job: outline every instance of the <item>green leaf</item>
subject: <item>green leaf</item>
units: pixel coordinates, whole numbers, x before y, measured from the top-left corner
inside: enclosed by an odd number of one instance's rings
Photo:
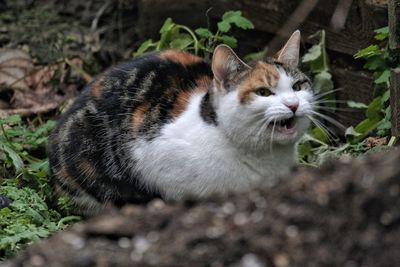
[[[16,171],[16,173],[22,173],[24,169],[24,165],[23,161],[17,152],[16,152],[10,147],[6,144],[4,144],[0,143],[0,150],[2,150],[6,152],[6,153],[12,161],[14,167]]]
[[[218,28],[221,32],[225,33],[229,31],[231,27],[230,23],[226,21],[222,21],[217,24]]]
[[[322,50],[320,45],[318,43],[317,45],[313,45],[307,52],[303,57],[302,60],[303,63],[310,62],[315,60],[319,58],[322,54]]]
[[[213,35],[214,34],[207,29],[205,28],[199,28],[195,30],[195,32],[199,37],[207,39],[212,37]]]
[[[159,32],[161,33],[159,34],[162,34],[168,32],[173,28],[175,24],[171,18],[169,16],[165,21]]]
[[[12,115],[4,119],[0,119],[0,123],[3,124],[13,124],[13,125],[17,124],[21,122],[21,116],[17,114],[13,115]]]
[[[174,49],[184,50],[192,44],[193,44],[193,40],[192,38],[188,38],[184,37],[186,38],[181,38],[173,40],[170,44],[170,47]]]
[[[354,56],[354,58],[358,59],[359,58],[368,58],[376,55],[380,55],[381,53],[380,49],[379,49],[378,45],[371,45],[366,48],[359,50]]]
[[[390,91],[389,89],[385,91],[382,96],[381,100],[382,104],[386,103],[390,98]]]
[[[346,137],[351,136],[359,136],[362,134],[358,132],[357,132],[353,126],[351,126],[347,128],[345,132],[345,135]]]
[[[238,27],[242,29],[254,29],[254,26],[252,22],[246,18],[242,16],[242,12],[240,11],[228,11],[223,15],[222,20],[233,24]]]
[[[312,136],[322,142],[327,144],[328,142],[329,144],[329,136],[326,130],[318,127],[316,127],[312,129]]]
[[[389,35],[389,27],[387,26],[385,27],[383,27],[375,30],[375,31],[377,34],[375,35],[375,39],[381,41],[387,39]]]
[[[388,69],[385,70],[379,74],[377,78],[373,81],[377,84],[385,83],[389,81],[390,74],[390,70]]]
[[[136,57],[141,55],[149,49],[149,48],[157,46],[155,45],[157,44],[153,43],[153,40],[151,39],[146,40],[148,41],[143,42],[134,55]]]
[[[326,92],[333,89],[334,87],[332,80],[332,76],[329,72],[325,71],[322,71],[314,76],[313,84],[314,90],[318,93],[322,92]]]
[[[237,46],[237,39],[233,37],[227,35],[223,35],[220,37],[223,43],[226,44],[232,48],[236,48]]]
[[[378,121],[382,119],[382,106],[381,97],[376,97],[378,98],[373,99],[371,103],[368,106],[368,108],[366,114],[367,118],[371,120],[372,121]]]
[[[361,134],[360,137],[362,137],[366,135],[372,131],[375,130],[378,125],[380,120],[372,120],[368,118],[359,123],[355,128],[355,131]]]
[[[246,62],[254,61],[255,60],[259,60],[263,59],[266,55],[267,50],[263,50],[258,52],[248,54],[245,56],[244,56],[243,60]]]
[[[352,108],[362,109],[366,109],[369,107],[365,104],[360,102],[351,101],[347,101],[347,105]]]
[[[379,55],[377,55],[369,57],[364,67],[365,68],[369,70],[375,70],[388,68],[387,64],[384,58]]]

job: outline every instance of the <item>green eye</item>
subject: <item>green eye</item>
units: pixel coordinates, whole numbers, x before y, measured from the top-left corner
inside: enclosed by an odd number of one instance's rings
[[[294,91],[300,91],[301,89],[302,82],[298,81],[299,82],[294,83],[292,87]]]
[[[257,88],[255,92],[257,95],[264,96],[269,96],[271,93],[268,88],[262,87],[258,88]]]

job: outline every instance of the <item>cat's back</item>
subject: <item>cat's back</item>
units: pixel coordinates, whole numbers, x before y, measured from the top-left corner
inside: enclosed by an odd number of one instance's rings
[[[172,50],[167,50],[157,53],[151,53],[111,68],[94,79],[68,110],[61,117],[49,140],[49,155],[51,172],[55,178],[55,187],[60,195],[68,194],[77,197],[86,193],[101,201],[118,198],[128,194],[130,198],[140,198],[140,190],[131,186],[137,182],[132,176],[132,164],[127,145],[139,137],[151,139],[157,136],[164,125],[179,117],[185,110],[191,96],[197,92],[206,92],[212,80],[212,73],[209,65],[200,58],[189,53]],[[122,192],[131,185],[129,192]],[[148,191],[144,195],[149,196]]]

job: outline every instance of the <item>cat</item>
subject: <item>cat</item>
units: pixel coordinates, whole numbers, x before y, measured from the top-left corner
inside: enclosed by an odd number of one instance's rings
[[[60,195],[69,195],[74,203],[82,207],[91,208],[110,201],[120,205],[126,202],[142,203],[158,197],[168,200],[177,200],[187,197],[201,198],[216,193],[240,192],[275,182],[278,176],[287,174],[297,162],[296,143],[309,127],[312,110],[313,92],[309,78],[298,69],[300,44],[300,32],[296,30],[275,57],[246,64],[227,46],[222,44],[216,47],[212,59],[211,66],[200,58],[189,53],[173,50],[149,53],[108,70],[94,79],[59,120],[49,139],[49,160],[56,193]]]

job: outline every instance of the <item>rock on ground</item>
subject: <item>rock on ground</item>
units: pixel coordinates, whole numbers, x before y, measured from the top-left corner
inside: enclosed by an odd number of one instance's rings
[[[156,200],[145,206],[128,205],[119,210],[113,210],[84,222],[76,224],[68,229],[32,246],[1,266],[151,266],[228,266],[239,267],[332,266],[355,267],[400,266],[400,150],[387,153],[371,155],[360,160],[346,159],[329,163],[318,170],[304,169],[297,171],[272,188],[259,190],[254,192],[198,202],[193,201],[172,205]]]

